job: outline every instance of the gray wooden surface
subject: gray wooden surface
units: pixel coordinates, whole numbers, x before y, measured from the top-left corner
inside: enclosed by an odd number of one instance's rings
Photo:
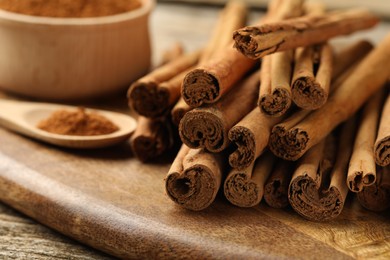
[[[62,235],[46,227],[23,215],[3,204],[0,204],[0,259],[51,259],[55,258],[64,259],[111,259],[111,257],[85,246]]]
[[[45,227],[40,224],[0,203],[0,259],[51,259],[55,258],[74,259],[109,259],[110,257],[95,250],[80,244],[77,242],[69,239],[60,234]],[[158,62],[160,53],[176,41],[182,42],[187,50],[193,50],[203,45],[206,41],[208,36],[211,32],[213,25],[217,17],[219,6],[179,5],[164,3],[158,3],[151,18],[151,32],[154,52],[153,61]],[[354,35],[353,38],[368,38],[377,43],[386,33],[390,31],[390,24],[382,23],[375,29],[367,33],[365,32]],[[250,21],[256,19],[261,14],[257,12],[252,12]],[[344,38],[340,38],[336,42],[343,42]]]

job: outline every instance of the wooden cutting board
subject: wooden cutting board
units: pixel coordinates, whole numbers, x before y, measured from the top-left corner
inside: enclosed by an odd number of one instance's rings
[[[249,258],[272,257],[279,258],[304,257],[367,258],[390,257],[390,211],[379,214],[362,209],[352,197],[341,215],[334,222],[316,223],[304,220],[290,209],[282,210],[274,210],[263,204],[254,208],[242,209],[231,205],[220,196],[211,207],[201,212],[191,212],[176,206],[164,193],[164,177],[170,165],[163,160],[152,164],[143,164],[133,158],[129,145],[125,144],[107,149],[88,151],[67,150],[37,142],[4,130],[0,130],[0,200],[42,223],[84,243],[118,257],[127,258],[187,257],[192,258]]]
[[[174,154],[168,154],[166,158],[150,164],[142,164],[134,158],[128,144],[100,150],[81,151],[58,148],[0,129],[0,200],[42,223],[81,242],[113,255],[124,258],[213,258],[325,258],[390,258],[390,211],[379,214],[362,209],[351,195],[345,209],[337,219],[331,222],[317,223],[306,221],[290,209],[274,210],[263,204],[254,208],[244,209],[235,207],[219,196],[212,206],[202,212],[190,212],[175,205],[164,193],[164,179]],[[205,41],[218,10],[201,6],[157,5],[151,27],[155,40],[155,56],[174,41],[180,40],[193,49]],[[376,32],[366,34],[376,42],[387,33],[389,26],[380,26]],[[112,108],[100,103],[101,108]],[[175,25],[180,21],[180,26]]]

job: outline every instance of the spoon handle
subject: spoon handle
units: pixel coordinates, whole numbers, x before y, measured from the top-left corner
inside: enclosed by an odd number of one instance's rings
[[[8,129],[30,136],[34,137],[33,133],[29,132],[29,127],[25,120],[23,120],[23,116],[25,116],[25,112],[32,106],[33,102],[28,102],[8,100],[0,99],[0,125]]]

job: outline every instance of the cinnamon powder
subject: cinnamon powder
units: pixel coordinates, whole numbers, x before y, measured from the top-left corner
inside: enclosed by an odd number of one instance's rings
[[[65,135],[81,135],[83,136],[100,135],[112,133],[120,129],[115,124],[105,117],[101,115],[94,112],[87,113],[84,108],[80,108],[75,111],[61,110],[55,111],[50,117],[45,120],[43,120],[36,126],[39,128],[48,132]]]
[[[139,8],[141,4],[140,0],[0,0],[0,8],[8,11],[35,16],[58,17],[94,17],[112,15],[130,11]]]

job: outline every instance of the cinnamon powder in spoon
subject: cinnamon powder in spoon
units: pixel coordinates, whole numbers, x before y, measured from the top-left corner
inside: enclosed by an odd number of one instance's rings
[[[85,136],[100,135],[112,133],[120,129],[115,124],[105,117],[95,112],[86,112],[84,108],[79,108],[77,111],[61,110],[56,111],[48,118],[38,123],[37,127],[48,132],[65,135],[78,135]]]

